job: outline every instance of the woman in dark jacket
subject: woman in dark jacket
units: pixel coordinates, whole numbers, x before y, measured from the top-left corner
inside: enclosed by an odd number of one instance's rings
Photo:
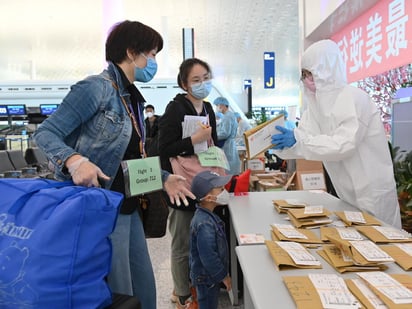
[[[186,60],[181,64],[177,80],[179,85],[186,93],[178,94],[168,105],[165,112],[160,119],[159,128],[159,148],[162,168],[173,173],[170,162],[170,158],[178,156],[186,156],[194,154],[194,150],[193,145],[206,141],[213,140],[215,145],[217,141],[216,122],[214,111],[212,105],[204,100],[210,93],[212,86],[211,82],[212,76],[211,70],[208,64],[201,60],[194,58]],[[177,303],[177,308],[183,308],[184,305],[191,302],[190,293],[189,266],[189,253],[190,223],[195,210],[195,201],[190,199],[188,207],[171,205],[172,209],[169,218],[169,229],[172,237],[171,252],[171,267],[174,284],[174,293],[171,299]],[[209,119],[209,124],[207,128],[201,127],[190,137],[182,138],[182,125],[185,115],[202,116],[207,116]],[[189,303],[187,308],[191,308]]]

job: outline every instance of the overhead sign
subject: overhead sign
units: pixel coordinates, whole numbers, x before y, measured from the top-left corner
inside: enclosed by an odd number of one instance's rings
[[[264,52],[264,88],[269,89],[274,89],[275,87],[275,52]]]
[[[246,90],[248,88],[252,87],[252,80],[250,79],[245,79],[244,82],[244,90]]]
[[[412,17],[412,1],[408,0],[392,0],[390,1],[380,1],[373,7],[331,38],[338,44],[346,63],[348,81],[353,82],[369,76],[374,76],[387,71],[391,69],[399,67],[412,62],[412,20],[408,17]]]

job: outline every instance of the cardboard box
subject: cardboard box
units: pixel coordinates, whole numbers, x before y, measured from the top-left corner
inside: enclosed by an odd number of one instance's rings
[[[307,160],[301,159],[296,159],[296,177],[295,184],[296,182],[295,190],[326,190],[325,176],[324,173],[322,162],[318,161]]]

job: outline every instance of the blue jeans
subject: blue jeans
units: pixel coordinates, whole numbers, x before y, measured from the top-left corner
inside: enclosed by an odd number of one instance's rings
[[[220,289],[220,283],[217,283],[210,286],[206,285],[200,285],[196,286],[197,296],[198,301],[199,309],[216,309],[218,308],[218,304]]]
[[[136,211],[129,215],[119,214],[117,220],[115,229],[110,236],[113,248],[112,265],[111,271],[108,277],[108,282],[112,292],[135,296],[140,300],[143,309],[156,309],[156,290],[154,274],[148,250],[142,223],[139,215]]]

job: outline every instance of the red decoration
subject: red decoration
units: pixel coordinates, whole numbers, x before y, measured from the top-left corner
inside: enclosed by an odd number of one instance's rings
[[[390,135],[391,125],[391,120],[392,100],[399,88],[412,86],[412,63],[398,68],[392,69],[382,74],[366,78],[357,82],[357,86],[367,92],[372,98],[372,99],[376,104],[381,114],[381,117],[385,127],[386,133]]]

